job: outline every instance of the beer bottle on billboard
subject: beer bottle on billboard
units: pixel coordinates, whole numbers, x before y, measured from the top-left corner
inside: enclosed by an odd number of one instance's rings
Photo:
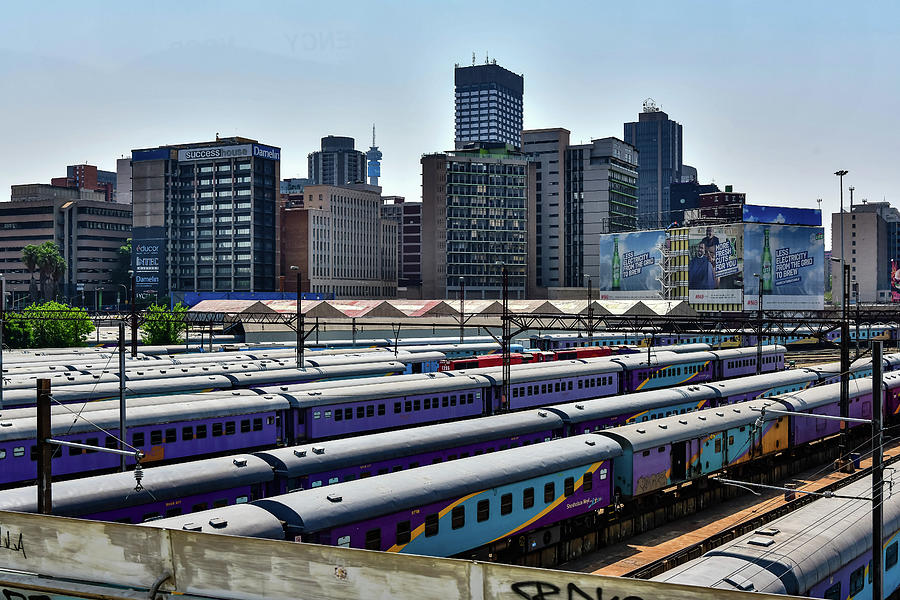
[[[618,245],[618,237],[614,235],[614,249],[612,261],[612,290],[616,291],[620,290],[620,283],[621,269]]]
[[[761,283],[763,293],[772,293],[772,257],[770,249],[769,234],[769,228],[764,229],[764,246],[762,256],[762,264],[761,268],[762,272]]]

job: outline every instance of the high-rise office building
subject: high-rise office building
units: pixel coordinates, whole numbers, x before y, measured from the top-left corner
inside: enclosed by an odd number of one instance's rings
[[[582,287],[584,275],[595,276],[600,257],[596,255],[597,234],[619,231],[630,231],[636,229],[637,179],[638,153],[633,147],[615,138],[594,139],[590,144],[569,145],[570,131],[560,128],[523,131],[523,150],[536,164],[535,205],[529,220],[529,265],[534,265],[534,278],[529,278],[528,297],[546,296],[548,287]]]
[[[132,150],[132,189],[134,211],[133,258],[139,288],[163,296],[175,291],[275,291],[279,229],[277,225],[280,170],[280,150],[240,136],[205,142]]]
[[[667,227],[671,222],[670,183],[680,182],[682,177],[682,125],[672,120],[656,106],[651,98],[643,103],[643,112],[639,114],[638,122],[624,123],[624,141],[637,148],[640,156],[639,173],[638,214],[638,228]]]
[[[634,147],[616,138],[611,137],[594,140],[589,144],[569,146],[566,151],[565,180],[565,217],[564,238],[566,246],[564,271],[566,287],[583,287],[585,276],[598,277],[600,261],[606,259],[599,254],[599,234],[634,230],[637,226],[638,153]]]
[[[509,144],[516,149],[521,148],[521,134],[523,127],[523,77],[494,63],[461,67],[456,64],[455,71],[455,137],[456,149],[460,149],[471,143],[482,142]]]
[[[308,185],[303,189],[302,199],[284,207],[281,220],[281,267],[285,291],[296,291],[296,278],[291,269],[292,265],[300,268],[302,291],[337,298],[394,298],[397,291],[397,224],[381,216],[382,200],[379,187],[362,184],[343,186]]]
[[[398,287],[407,288],[407,298],[411,288],[417,288],[421,287],[422,277],[421,257],[422,251],[422,202],[405,202],[405,198],[398,196],[384,196],[381,212],[382,217],[391,220],[398,225]]]
[[[85,189],[101,192],[105,195],[106,201],[113,202],[115,198],[117,183],[117,176],[116,172],[102,171],[92,164],[67,165],[67,173],[66,177],[51,178],[51,186]]]
[[[355,149],[355,138],[339,136],[326,136],[321,139],[321,150],[308,154],[308,178],[311,184],[318,185],[341,185],[365,183],[366,179],[366,155],[362,152]]]
[[[39,276],[30,274],[22,261],[22,249],[29,244],[39,245],[47,241],[56,242],[66,265],[58,290],[62,297],[73,302],[94,306],[114,303],[119,282],[114,281],[114,273],[119,265],[118,249],[131,237],[132,207],[128,204],[109,202],[105,190],[41,184],[12,185],[11,202],[0,202],[0,229],[4,232],[0,240],[0,271],[5,277],[8,291],[12,294],[12,301],[28,296],[31,281]]]
[[[423,184],[422,239],[428,241],[422,245],[422,297],[427,298],[457,298],[460,290],[460,278],[464,278],[467,298],[502,298],[502,265],[506,265],[510,298],[525,298],[526,292],[528,206],[533,205],[536,165],[528,157],[506,145],[496,144],[479,144],[463,150],[427,155],[422,158]]]

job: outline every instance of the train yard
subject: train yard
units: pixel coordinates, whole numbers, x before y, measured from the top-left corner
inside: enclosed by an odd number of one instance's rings
[[[800,331],[758,345],[753,334],[663,334],[651,332],[534,335],[513,340],[506,356],[491,337],[408,339],[369,338],[324,343],[306,351],[301,369],[292,345],[243,345],[231,339],[204,352],[185,352],[185,346],[144,348],[118,369],[119,355],[107,348],[4,352],[0,439],[0,511],[37,512],[39,453],[35,384],[49,378],[52,391],[51,437],[70,445],[52,448],[53,514],[151,527],[532,566],[595,569],[604,561],[607,574],[667,578],[662,570],[711,550],[715,540],[726,542],[760,519],[760,505],[731,509],[731,502],[743,502],[745,491],[715,483],[721,476],[765,484],[807,480],[810,472],[839,458],[839,423],[786,416],[760,419],[760,409],[835,415],[840,402],[840,366],[833,336],[814,349],[806,332]],[[871,417],[872,363],[863,353],[849,372],[849,417]],[[900,354],[887,354],[883,360],[886,416],[900,410]],[[896,338],[894,326],[865,328],[866,340]],[[127,472],[118,472],[121,457],[91,448],[130,449]],[[848,435],[854,445],[866,443],[865,428],[851,426]],[[650,544],[641,536],[670,536],[675,540]],[[783,506],[768,506],[772,518],[788,513]],[[694,536],[677,539],[678,528],[688,526]],[[626,555],[644,545],[642,552],[615,562],[609,557]],[[741,523],[724,526],[727,512]]]

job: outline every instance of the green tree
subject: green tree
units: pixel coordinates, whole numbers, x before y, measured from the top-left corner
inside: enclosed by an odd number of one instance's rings
[[[34,274],[37,269],[39,245],[29,244],[22,249],[22,259],[24,264],[30,275],[30,281],[29,292],[32,302],[36,302],[38,300],[37,295],[37,286],[34,278]]]
[[[121,284],[128,286],[130,285],[130,280],[128,273],[132,263],[132,239],[128,238],[124,244],[118,248],[117,255],[118,261],[112,272],[112,282],[118,285]]]
[[[182,335],[187,329],[186,315],[187,307],[179,302],[171,311],[163,305],[152,304],[146,309],[144,321],[140,327],[144,334],[144,342],[150,345],[163,345],[180,343],[183,339]]]
[[[85,310],[54,302],[47,302],[42,304],[32,304],[21,313],[6,313],[4,325],[4,342],[11,347],[25,348],[70,347],[83,345],[87,337],[95,328]]]
[[[66,268],[65,262],[55,242],[48,241],[41,244],[38,248],[37,261],[37,266],[40,273],[40,286],[42,299],[46,302],[53,300],[56,296],[58,282],[62,277]]]

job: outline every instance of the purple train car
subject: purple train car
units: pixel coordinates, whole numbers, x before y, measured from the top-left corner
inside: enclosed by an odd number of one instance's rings
[[[141,490],[136,490],[134,472],[116,473],[87,478],[56,482],[53,486],[53,514],[57,515],[127,523],[135,523],[250,502],[262,498],[274,478],[272,468],[260,458],[250,455],[235,455],[209,459],[197,462],[168,465],[145,470]],[[37,486],[27,486],[0,492],[0,510],[37,513]]]
[[[128,416],[128,442],[145,452],[144,464],[162,460],[179,459],[266,447],[283,438],[281,430],[283,413],[290,407],[284,398],[258,396],[253,398],[220,399],[180,404],[138,407],[131,410]],[[0,422],[0,485],[33,480],[36,476],[36,423],[32,418]],[[121,460],[114,454],[60,447],[54,453],[52,468],[54,476],[60,476],[116,468]],[[116,448],[116,440],[101,432],[92,424],[82,420],[74,424],[72,415],[53,415],[51,419],[52,432],[57,439]],[[118,434],[118,410],[92,412],[89,420],[113,434]]]

